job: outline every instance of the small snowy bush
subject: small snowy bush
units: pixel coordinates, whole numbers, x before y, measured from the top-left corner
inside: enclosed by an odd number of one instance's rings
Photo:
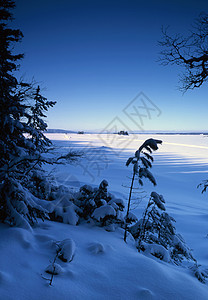
[[[51,195],[52,185],[42,168],[34,170],[33,169],[30,173],[30,181],[26,183],[27,187],[37,198],[46,200],[50,199],[49,198],[50,193]]]
[[[197,279],[201,282],[204,283],[206,282],[206,278],[208,278],[208,269],[203,268],[202,266],[197,264],[196,262],[191,268],[190,266],[190,268],[194,274]]]
[[[40,202],[31,192],[24,187],[17,181],[11,178],[9,178],[0,184],[0,196],[1,200],[0,215],[0,219],[9,223],[14,226],[19,226],[27,228],[30,228],[30,225],[37,221],[37,218],[41,218],[42,220],[47,217],[48,211],[39,204]]]
[[[170,262],[170,255],[168,250],[164,247],[155,243],[150,244],[143,242],[142,244],[143,252],[149,254],[156,257],[157,258],[166,262]]]
[[[103,226],[107,226],[111,224],[118,224],[121,226],[124,222],[123,214],[124,206],[124,200],[117,198],[113,195],[107,191],[108,182],[104,179],[100,184],[98,188],[94,188],[88,185],[85,185],[81,187],[79,192],[74,195],[74,204],[79,208],[78,215],[80,216],[80,220],[86,220],[88,221],[93,220],[96,225]]]
[[[112,222],[112,220],[116,217],[116,213],[115,209],[110,205],[106,204],[95,209],[92,215],[92,218],[99,222],[102,226],[106,225],[107,221]]]
[[[114,228],[109,225],[114,224],[120,226],[122,226],[124,222],[123,212],[124,208],[124,201],[121,199],[116,197],[107,191],[108,182],[104,179],[100,184],[98,188],[95,188],[89,185],[85,185],[80,188],[79,192],[72,192],[68,187],[61,185],[57,187],[53,185],[49,186],[50,193],[47,196],[49,201],[39,201],[44,208],[48,213],[51,220],[66,223],[64,224],[76,225],[82,222],[92,222],[96,225],[100,226],[104,226],[110,231]],[[130,214],[129,216],[131,221],[136,220],[136,216]]]
[[[79,221],[79,217],[78,215],[81,211],[73,202],[73,195],[71,191],[66,187],[62,185],[59,185],[61,186],[51,188],[53,189],[49,197],[50,200],[47,206],[47,208],[49,212],[49,216],[51,220],[61,222],[72,225],[77,225]]]
[[[176,264],[180,264],[185,259],[195,261],[189,248],[186,244],[181,235],[176,233],[176,230],[174,225],[175,221],[166,211],[165,206],[165,201],[162,195],[160,195],[156,192],[152,192],[148,203],[143,216],[138,222],[129,229],[131,233],[135,239],[137,244],[138,252],[143,251],[152,255],[158,258],[167,262],[171,261]]]

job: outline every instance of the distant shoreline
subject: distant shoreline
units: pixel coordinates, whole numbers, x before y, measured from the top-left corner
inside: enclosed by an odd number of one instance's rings
[[[204,131],[199,131],[195,132],[191,131],[190,132],[186,131],[182,132],[172,131],[142,131],[144,132],[138,131],[131,131],[133,132],[129,132],[129,134],[139,134],[143,135],[145,134],[150,135],[148,134],[169,135],[208,135],[208,132]],[[49,129],[45,132],[48,133],[65,133],[65,134],[69,133],[78,134],[79,131],[59,129]],[[117,134],[115,131],[115,133],[99,131],[85,131],[84,135],[85,134]]]

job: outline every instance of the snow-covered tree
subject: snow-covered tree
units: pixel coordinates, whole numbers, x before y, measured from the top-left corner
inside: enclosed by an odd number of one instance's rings
[[[38,217],[44,218],[47,211],[37,204],[37,197],[27,189],[27,184],[32,182],[31,171],[36,167],[40,167],[43,162],[51,162],[41,155],[46,149],[50,143],[44,136],[43,132],[47,126],[42,119],[45,116],[44,113],[49,107],[55,105],[40,95],[39,87],[33,96],[33,85],[19,81],[15,76],[15,71],[18,70],[18,60],[23,59],[23,54],[13,54],[14,44],[20,41],[23,35],[20,30],[12,29],[8,27],[8,22],[12,20],[12,15],[10,11],[15,5],[13,1],[9,0],[0,1],[0,98],[0,192],[0,220],[9,222],[13,225],[23,225],[27,227]],[[28,104],[28,98],[36,104]]]
[[[22,58],[23,54],[13,55],[11,51],[12,45],[14,42],[18,42],[22,37],[21,31],[7,28],[6,24],[12,17],[8,9],[15,7],[13,1],[0,1],[0,45],[1,43],[0,52],[0,129],[0,164],[1,172],[0,174],[1,182],[9,171],[8,164],[15,157],[20,156],[22,150],[25,146],[25,139],[22,133],[25,127],[20,120],[25,114],[26,107],[16,93],[18,85],[18,81],[13,74],[17,67],[16,61]]]
[[[125,219],[125,224],[124,241],[126,242],[128,226],[129,226],[129,221],[128,223],[129,217],[130,209],[132,194],[134,187],[134,182],[137,177],[139,184],[139,185],[143,186],[143,182],[144,178],[146,178],[154,185],[156,185],[156,181],[154,177],[150,171],[149,170],[152,166],[153,159],[152,154],[151,156],[152,151],[156,151],[158,148],[158,144],[159,144],[163,143],[161,142],[163,141],[150,138],[145,141],[139,148],[135,153],[134,157],[129,157],[129,158],[126,163],[126,166],[133,165],[133,172],[129,194],[128,204],[127,211]]]
[[[177,265],[181,263],[183,259],[191,260],[195,262],[195,260],[192,255],[191,251],[185,242],[181,235],[176,233],[176,229],[174,225],[175,219],[166,212],[165,203],[163,196],[155,192],[152,192],[146,208],[144,212],[143,217],[134,225],[129,229],[136,241],[138,252],[143,251],[152,255],[158,258],[167,262],[171,261]]]
[[[33,96],[35,102],[33,107],[32,105],[30,109],[32,114],[28,115],[28,121],[27,125],[28,125],[31,131],[30,133],[32,142],[39,151],[44,152],[45,152],[47,148],[51,145],[51,141],[44,135],[44,133],[47,129],[47,123],[42,119],[46,117],[45,113],[49,108],[54,106],[57,103],[54,101],[48,101],[45,97],[41,95],[40,90],[40,86],[38,86],[32,96]]]

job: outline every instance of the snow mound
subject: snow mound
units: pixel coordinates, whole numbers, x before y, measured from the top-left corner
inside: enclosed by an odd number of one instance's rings
[[[170,262],[170,256],[169,251],[162,246],[157,244],[152,244],[142,243],[142,247],[144,248],[144,253],[153,255],[154,256],[166,262]]]
[[[114,224],[110,224],[106,226],[105,225],[105,230],[109,232],[113,232],[117,229],[116,228]]]
[[[9,273],[4,272],[0,271],[0,284],[7,283],[7,282],[11,284],[13,278],[9,275]]]
[[[88,248],[89,251],[93,254],[100,254],[105,252],[105,249],[103,244],[98,242],[93,242],[95,243],[91,243]]]
[[[119,198],[111,198],[113,199],[108,202],[108,203],[112,205],[112,207],[115,203],[117,206],[118,207],[122,210],[123,210],[125,206],[124,202],[125,201]]]
[[[75,242],[71,239],[69,238],[62,241],[62,242],[58,244],[59,249],[58,254],[59,259],[60,259],[65,262],[71,262],[73,259],[75,252],[76,247]]]
[[[92,217],[96,219],[97,221],[101,221],[99,220],[103,219],[108,216],[112,216],[114,217],[116,216],[116,212],[114,208],[112,206],[108,205],[104,206],[103,206],[95,209],[92,215]]]
[[[154,295],[153,294],[149,289],[141,288],[139,292],[139,299],[149,300],[154,298]]]
[[[25,249],[29,249],[29,248],[33,247],[33,236],[30,231],[26,230],[22,228],[13,228],[9,230],[8,231],[8,235],[9,233],[12,237],[13,241],[14,241],[18,242],[21,246],[21,247]]]
[[[62,273],[63,273],[63,269],[62,268],[59,264],[55,263],[51,263],[53,264],[48,265],[46,269],[45,268],[45,272],[49,274],[58,275]]]

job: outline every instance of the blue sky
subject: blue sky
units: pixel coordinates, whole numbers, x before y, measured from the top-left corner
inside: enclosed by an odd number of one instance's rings
[[[59,128],[75,130],[104,130],[116,117],[120,122],[119,129],[140,130],[140,126],[144,130],[207,130],[207,95],[208,89],[205,85],[199,89],[188,92],[184,95],[177,89],[180,70],[174,66],[162,67],[157,61],[160,50],[157,43],[161,38],[161,25],[170,26],[171,32],[188,32],[191,24],[201,11],[208,11],[208,1],[160,1],[113,1],[47,0],[16,0],[15,26],[21,29],[24,35],[23,42],[15,49],[25,53],[25,57],[21,64],[20,72],[29,80],[33,77],[45,88],[44,94],[49,99],[58,101],[56,105],[48,114],[48,119],[49,128]],[[142,127],[124,112],[125,108],[141,91],[161,110],[159,115],[156,110],[150,117],[144,116]]]

